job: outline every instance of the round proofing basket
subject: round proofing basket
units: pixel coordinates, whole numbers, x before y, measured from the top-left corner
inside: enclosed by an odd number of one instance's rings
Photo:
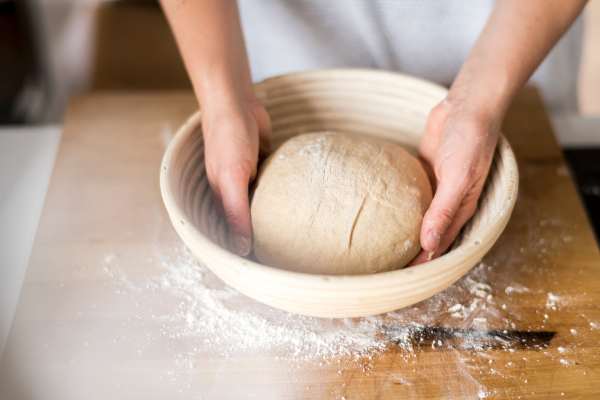
[[[195,113],[180,129],[166,151],[162,164],[160,178],[162,196],[171,220],[178,234],[196,258],[229,285],[250,297],[268,305],[295,313],[323,317],[351,317],[373,315],[398,309],[423,300],[445,289],[471,269],[493,245],[509,220],[517,196],[518,172],[514,154],[504,137],[500,138],[488,178],[476,212],[450,251],[441,257],[423,264],[398,270],[368,275],[338,276],[316,275],[289,271],[261,264],[238,256],[229,250],[226,224],[209,187],[204,168],[204,156],[199,113]],[[389,138],[415,149],[422,134],[429,111],[447,95],[445,89],[429,82],[394,73],[364,70],[322,70],[288,75],[268,79],[256,85],[256,91],[271,115],[273,127],[272,144],[276,145],[291,136],[314,131],[336,131],[353,132]]]

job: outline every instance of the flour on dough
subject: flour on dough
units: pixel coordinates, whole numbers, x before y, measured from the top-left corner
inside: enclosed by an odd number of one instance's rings
[[[284,143],[262,164],[251,206],[255,257],[265,264],[291,270],[317,274],[353,275],[380,272],[403,267],[420,251],[419,233],[423,216],[431,200],[432,194],[428,178],[419,161],[397,143],[367,136],[333,132],[321,132],[295,136]]]

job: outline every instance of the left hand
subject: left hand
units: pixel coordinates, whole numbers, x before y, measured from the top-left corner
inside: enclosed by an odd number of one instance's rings
[[[225,106],[217,101],[206,102],[202,112],[203,135],[205,144],[205,161],[207,177],[214,193],[221,203],[228,225],[234,251],[239,255],[244,256],[248,255],[252,248],[251,241],[252,229],[249,199],[249,185],[256,173],[259,149],[267,145],[271,128],[269,115],[261,103],[254,98],[246,99],[234,93]],[[221,95],[214,98],[222,99],[227,96]]]
[[[420,236],[422,251],[411,264],[418,264],[439,256],[447,250],[457,236],[461,229],[474,213],[490,167],[499,134],[500,118],[468,111],[458,102],[447,99],[440,103],[431,111],[427,121],[426,130],[419,148],[420,155],[429,171],[434,188],[434,196],[429,208],[424,216]]]

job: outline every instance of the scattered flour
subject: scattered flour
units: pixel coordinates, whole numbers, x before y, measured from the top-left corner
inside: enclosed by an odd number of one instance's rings
[[[485,332],[488,328],[488,317],[497,317],[490,285],[484,282],[489,266],[482,263],[473,269],[469,275],[447,290],[416,306],[379,316],[353,319],[325,319],[295,315],[259,304],[225,285],[206,268],[198,263],[187,250],[181,249],[176,255],[162,258],[161,263],[163,272],[157,277],[142,284],[133,284],[117,267],[118,261],[115,255],[105,257],[104,272],[119,283],[119,291],[125,289],[135,294],[144,291],[154,292],[160,295],[167,294],[173,299],[174,309],[167,313],[153,316],[161,325],[161,334],[175,339],[190,338],[198,343],[197,350],[216,352],[226,356],[243,352],[271,352],[279,357],[297,360],[326,360],[343,357],[358,358],[369,357],[385,350],[391,345],[410,352],[417,346],[424,344],[434,347],[447,347],[449,341],[458,342],[451,345],[463,348],[476,348],[486,341]],[[449,315],[457,322],[453,326],[464,330],[447,333],[439,325],[440,315]],[[463,303],[457,303],[457,299],[468,299]]]
[[[142,284],[134,284],[117,268],[118,256],[108,253],[104,259],[104,272],[119,283],[120,288],[136,294],[146,290],[161,296],[167,293],[173,300],[173,308],[167,313],[152,315],[161,326],[161,334],[174,339],[193,339],[196,352],[211,352],[226,356],[242,352],[274,354],[278,357],[297,361],[308,360],[333,360],[341,357],[359,359],[383,352],[391,346],[396,346],[409,354],[414,353],[416,346],[427,345],[433,349],[446,348],[485,350],[492,340],[503,350],[513,351],[515,343],[489,335],[489,329],[515,330],[516,324],[511,319],[502,317],[506,312],[506,304],[497,305],[487,276],[491,266],[481,262],[466,276],[447,290],[412,307],[379,316],[350,319],[324,319],[295,315],[259,304],[225,285],[206,268],[198,263],[188,251],[182,248],[173,255],[161,259],[162,271],[158,276]],[[503,290],[508,295],[528,293],[530,289],[513,282]],[[560,298],[555,293],[547,293],[545,308],[555,310]],[[589,322],[590,329],[597,329],[596,322]],[[559,354],[567,350],[563,347],[558,347]],[[544,324],[550,318],[544,313]],[[572,327],[571,336],[578,332]]]
[[[558,304],[560,297],[557,295],[553,293],[549,292],[547,295],[546,308],[555,311],[557,310]]]
[[[513,284],[508,286],[505,288],[505,292],[507,295],[511,295],[515,293],[520,294],[529,292],[528,288],[522,285],[513,283]]]
[[[494,261],[480,263],[465,276],[443,292],[411,307],[375,317],[350,319],[323,319],[294,315],[259,304],[225,285],[186,251],[170,249],[157,255],[161,266],[152,279],[132,280],[120,269],[119,255],[108,253],[103,260],[103,270],[118,286],[117,293],[130,295],[136,304],[150,294],[165,301],[160,310],[152,309],[152,319],[160,325],[160,335],[172,339],[176,350],[185,344],[186,350],[173,354],[184,365],[192,365],[204,354],[218,354],[225,357],[247,353],[274,356],[291,364],[317,361],[319,365],[343,359],[369,363],[385,351],[393,347],[408,364],[394,372],[394,381],[403,384],[414,382],[415,376],[408,371],[414,370],[421,350],[431,352],[442,350],[449,368],[453,368],[477,389],[474,393],[481,399],[498,395],[485,386],[484,376],[506,381],[507,387],[527,384],[528,378],[520,374],[519,364],[532,362],[519,351],[518,332],[541,331],[558,331],[560,345],[554,351],[535,344],[531,349],[540,351],[558,365],[568,367],[580,362],[578,344],[582,337],[574,327],[552,326],[559,312],[568,312],[570,299],[567,294],[544,291],[540,286],[527,287],[517,282],[533,282],[540,269],[549,268],[547,261],[553,250],[568,243],[556,235],[557,239],[540,240],[540,229],[563,229],[560,220],[546,218],[528,225],[530,239],[525,243],[512,243],[505,247],[519,249],[509,254],[499,253],[488,258]],[[540,318],[532,320],[530,314],[520,315],[521,307],[517,306],[524,296],[540,300],[535,313]],[[587,318],[584,329],[599,330],[600,323]]]
[[[574,362],[573,361],[562,358],[559,361],[561,365],[565,366],[569,366],[574,364]]]
[[[477,329],[484,331],[485,331],[488,329],[488,325],[487,318],[482,317],[478,317],[473,319],[473,326]]]
[[[204,267],[200,266],[185,250],[176,260],[163,260],[166,271],[159,279],[147,286],[153,290],[167,290],[176,295],[180,300],[174,313],[163,318],[163,330],[165,334],[174,337],[192,337],[201,339],[202,344],[225,355],[247,351],[274,351],[294,359],[303,358],[328,358],[334,356],[363,356],[367,351],[382,350],[387,346],[387,339],[377,335],[382,329],[382,321],[376,318],[329,320],[294,315],[264,306],[240,294],[235,290],[225,286]]]

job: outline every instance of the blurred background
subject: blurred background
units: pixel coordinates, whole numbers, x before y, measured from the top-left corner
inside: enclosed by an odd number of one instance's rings
[[[0,78],[1,119],[3,123],[60,121],[69,96],[91,90],[143,90],[182,89],[190,87],[174,41],[157,0],[0,0],[0,47],[4,72]],[[589,117],[600,116],[600,45],[600,3],[591,1],[588,5],[583,16],[582,60],[578,79],[579,115]],[[560,136],[566,144],[583,140]]]

